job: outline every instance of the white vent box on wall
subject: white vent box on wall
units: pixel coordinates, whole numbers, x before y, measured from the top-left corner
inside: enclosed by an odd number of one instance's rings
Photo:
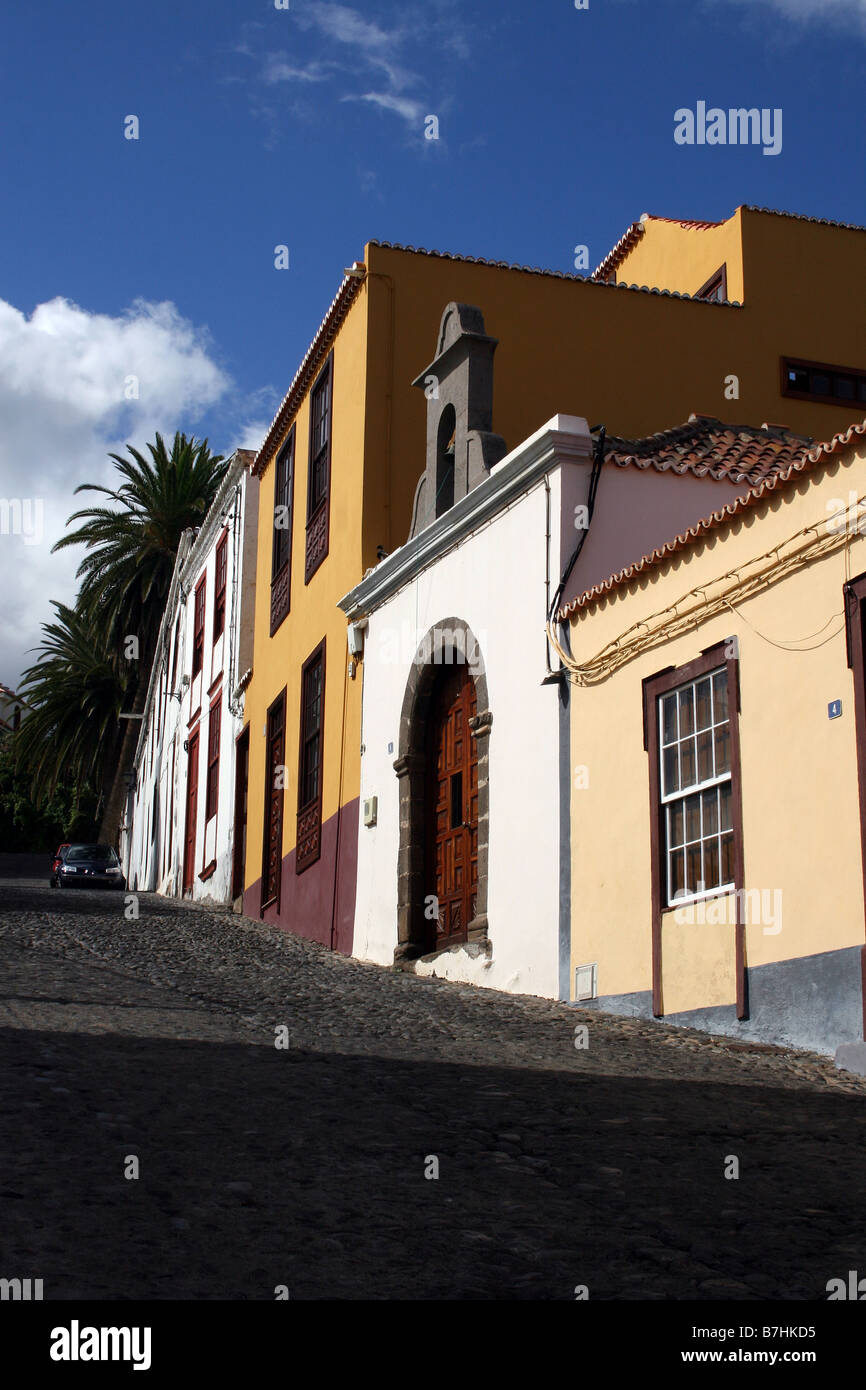
[[[363,805],[363,823],[365,827],[371,827],[376,825],[377,821],[377,808],[378,800],[376,796],[373,796],[364,800]]]
[[[576,967],[575,972],[575,1001],[589,1000],[597,998],[597,963],[593,963]]]

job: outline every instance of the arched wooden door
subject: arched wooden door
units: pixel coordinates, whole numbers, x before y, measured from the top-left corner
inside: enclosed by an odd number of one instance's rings
[[[467,940],[468,926],[475,916],[478,875],[478,773],[477,750],[468,722],[476,713],[476,688],[465,664],[444,668],[438,677],[431,700],[427,768],[426,827],[426,879],[438,903],[438,919],[424,913],[431,927],[427,948],[432,951]]]

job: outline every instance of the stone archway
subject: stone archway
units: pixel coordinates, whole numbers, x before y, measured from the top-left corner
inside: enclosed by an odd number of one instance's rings
[[[468,924],[466,948],[471,952],[489,951],[487,914],[489,827],[489,736],[492,723],[485,670],[479,645],[469,626],[459,618],[446,618],[435,624],[422,639],[411,664],[402,706],[399,733],[399,755],[393,764],[399,780],[398,925],[395,964],[414,960],[427,951],[427,924],[424,913],[429,884],[424,884],[428,827],[425,795],[428,755],[428,729],[435,684],[443,666],[466,663],[475,688],[476,713],[470,721],[470,732],[477,749],[477,882],[475,915]]]

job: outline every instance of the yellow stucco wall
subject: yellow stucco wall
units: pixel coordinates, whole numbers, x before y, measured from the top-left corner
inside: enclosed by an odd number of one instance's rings
[[[780,355],[797,356],[866,368],[866,323],[854,309],[866,292],[866,233],[740,210],[720,227],[702,233],[656,220],[619,273],[626,281],[694,290],[726,259],[731,297],[744,301],[741,308],[681,300],[574,279],[564,279],[368,244],[370,346],[362,564],[373,565],[379,543],[390,552],[407,538],[415,487],[424,467],[426,399],[410,382],[432,361],[441,313],[451,299],[480,306],[488,333],[500,340],[494,360],[493,427],[512,449],[555,413],[569,413],[606,425],[610,434],[638,437],[683,423],[693,411],[738,423],[781,423],[821,441],[846,428],[863,410],[792,400],[781,393]],[[739,399],[726,398],[726,382],[732,374],[739,379]]]
[[[359,793],[360,773],[361,679],[347,680],[346,620],[336,603],[360,578],[359,516],[362,496],[367,346],[366,289],[362,289],[346,317],[334,345],[329,554],[306,586],[304,576],[310,413],[308,392],[296,417],[294,508],[292,539],[290,612],[272,638],[269,633],[275,474],[274,462],[269,463],[260,479],[254,660],[254,673],[245,697],[245,716],[250,728],[250,747],[245,887],[261,876],[267,709],[286,686],[286,763],[288,775],[283,822],[283,855],[293,850],[296,838],[297,774],[302,665],[324,636],[326,644],[322,822]]]
[[[778,330],[779,296],[793,293],[786,282],[742,309],[696,303],[370,244],[365,251],[367,278],[336,336],[331,487],[330,554],[307,587],[303,580],[309,396],[297,412],[291,612],[273,639],[269,637],[269,611],[274,472],[271,462],[261,478],[254,663],[244,710],[251,730],[245,886],[261,875],[266,711],[283,686],[287,686],[287,764],[289,771],[283,834],[284,854],[294,846],[300,665],[323,636],[327,636],[323,819],[359,794],[360,694],[363,665],[346,690],[345,733],[342,737],[346,644],[345,619],[336,604],[375,562],[379,545],[390,552],[406,541],[416,486],[424,468],[426,400],[410,383],[433,358],[441,312],[451,299],[481,306],[489,333],[501,340],[495,359],[494,427],[511,449],[560,411],[604,422],[611,433],[638,436],[683,422],[692,410],[741,421],[783,420],[822,439],[851,422],[846,410],[781,401],[777,358],[792,330]],[[856,332],[840,316],[835,277],[856,278],[856,251],[862,260],[866,236],[817,227],[820,250],[801,264],[795,324],[797,354],[817,356],[810,346],[837,334],[838,356],[860,361]],[[723,382],[731,371],[741,376],[741,400],[726,401]],[[788,222],[774,218],[769,241],[788,238]],[[663,274],[643,277],[650,282],[675,275],[658,241]],[[760,235],[754,240],[763,269],[769,261]],[[736,216],[724,235],[736,241]]]
[[[575,965],[597,961],[600,996],[647,991],[652,986],[649,755],[643,750],[643,679],[666,668],[683,666],[715,643],[736,634],[740,655],[743,837],[746,890],[766,890],[775,916],[775,889],[782,889],[780,931],[767,931],[760,920],[746,925],[746,963],[750,967],[864,944],[864,908],[852,673],[847,664],[842,591],[845,580],[866,570],[866,537],[853,532],[837,547],[727,611],[670,640],[662,640],[593,686],[572,686],[572,756],[589,773],[575,778],[571,798],[573,853],[572,981]],[[812,523],[822,525],[852,489],[866,496],[866,447],[861,441],[822,470],[762,502],[759,507],[583,612],[571,625],[572,650],[578,662],[589,660],[614,638],[729,571],[741,568]],[[663,1005],[666,1013],[735,1001],[733,927],[725,923],[682,923],[666,912],[662,925]],[[828,703],[842,699],[842,717],[828,719]],[[800,643],[798,651],[776,644]]]
[[[651,216],[644,223],[644,233],[614,273],[617,281],[673,290],[693,296],[722,265],[726,265],[728,300],[742,303],[744,298],[742,231],[742,213],[740,209],[718,226],[694,228]]]

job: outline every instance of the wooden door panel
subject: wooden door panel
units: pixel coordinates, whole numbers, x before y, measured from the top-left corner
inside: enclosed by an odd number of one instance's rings
[[[198,755],[199,741],[197,733],[189,740],[188,753],[187,784],[187,800],[185,830],[183,883],[183,892],[191,891],[194,880],[197,819],[198,783]]]
[[[248,807],[249,735],[249,731],[245,730],[238,741],[236,751],[233,866],[232,879],[232,895],[235,899],[243,893],[245,872]]]
[[[261,896],[262,907],[275,902],[279,912],[282,868],[282,836],[284,791],[282,770],[285,762],[285,695],[283,693],[268,712],[266,759],[265,808],[263,843],[263,862]]]
[[[465,940],[469,923],[474,915],[477,878],[477,754],[468,723],[476,708],[475,689],[466,666],[442,672],[431,703],[430,738],[428,758],[428,862],[439,907],[439,916],[432,948]]]

